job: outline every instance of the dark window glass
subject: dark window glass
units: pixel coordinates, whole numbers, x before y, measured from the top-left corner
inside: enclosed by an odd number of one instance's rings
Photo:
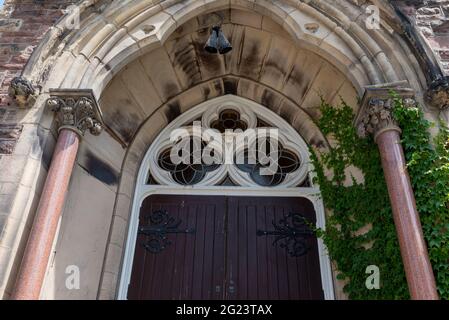
[[[254,182],[262,186],[277,186],[283,182],[288,174],[292,173],[299,169],[300,165],[299,157],[293,152],[284,148],[280,144],[277,153],[277,163],[274,163],[273,168],[277,167],[275,171],[270,169],[270,163],[264,160],[262,164],[260,160],[268,156],[261,153],[258,148],[256,152],[249,153],[247,149],[244,152],[244,163],[237,163],[237,167],[241,170],[248,173]],[[268,154],[273,156],[272,159],[276,159],[276,153],[268,147],[266,149]],[[265,172],[262,171],[266,168]]]
[[[240,115],[237,111],[229,109],[222,111],[219,116],[219,119],[215,121],[211,124],[211,128],[215,129],[222,133],[223,133],[227,130],[235,130],[240,129],[244,132],[248,127],[248,126],[246,122],[240,119]]]
[[[192,138],[191,140],[191,148],[192,152],[180,163],[173,163],[171,157],[171,148],[164,150],[160,155],[158,161],[158,165],[164,170],[169,172],[173,178],[178,184],[185,185],[193,185],[197,184],[203,180],[207,173],[215,170],[221,165],[217,164],[208,165],[203,163],[195,163],[193,159],[201,159],[201,153],[205,146],[203,142],[201,148],[194,148],[193,145],[194,143]],[[199,153],[199,157],[195,157],[195,152]]]

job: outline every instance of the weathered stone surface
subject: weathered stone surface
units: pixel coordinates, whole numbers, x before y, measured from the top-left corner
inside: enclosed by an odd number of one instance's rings
[[[14,1],[6,1],[5,5],[0,14],[0,67],[5,76],[0,81],[0,107],[15,103],[8,96],[8,91],[11,80],[20,75],[32,53],[50,27],[64,14],[63,9],[67,6],[72,4],[76,1],[66,0],[48,0],[44,1],[22,1],[18,4]]]
[[[0,124],[0,154],[12,154],[13,151],[22,130],[22,126],[18,126],[14,125],[13,126]]]
[[[80,166],[76,165],[72,179],[70,189],[61,222],[59,239],[56,248],[56,253],[48,271],[49,275],[42,293],[42,299],[95,299],[98,285],[100,281],[104,250],[107,242],[114,204],[115,192],[111,190],[105,185],[90,175]],[[70,290],[63,285],[67,276],[66,271],[68,266],[77,266],[80,271],[80,290]],[[87,235],[96,235],[94,237]]]
[[[169,122],[185,111],[186,99],[199,102],[221,94],[239,94],[260,102],[270,108],[274,108],[264,91],[258,91],[248,82],[242,81],[237,85],[239,77],[252,80],[274,89],[306,108],[315,120],[319,115],[320,96],[329,101],[342,97],[356,106],[357,91],[344,74],[327,61],[311,51],[298,48],[291,40],[261,29],[261,25],[257,24],[259,14],[252,14],[247,18],[254,22],[250,26],[244,25],[239,10],[225,11],[231,18],[243,24],[226,24],[222,28],[234,46],[234,50],[225,56],[207,54],[202,50],[211,30],[203,25],[207,19],[201,16],[185,23],[182,27],[182,38],[177,31],[168,39],[163,47],[154,50],[126,66],[109,85],[99,101],[104,112],[105,121],[128,145],[142,120],[170,100],[163,110]],[[193,91],[196,95],[186,94],[188,90],[199,84],[214,79],[218,79],[212,89],[204,87],[204,92]],[[272,20],[271,25],[277,24]]]
[[[390,1],[397,6],[407,16],[408,16],[422,34],[439,59],[446,75],[449,74],[449,23],[449,0],[427,1],[416,1],[395,0]]]
[[[86,285],[77,293],[61,292],[53,282],[47,284],[45,297],[90,298],[101,297],[114,298],[122,248],[137,174],[142,157],[153,139],[171,120],[202,102],[226,94],[236,94],[258,102],[280,115],[298,131],[311,146],[325,149],[326,141],[313,122],[319,117],[319,94],[334,104],[342,97],[357,111],[357,94],[365,85],[394,78],[411,80],[413,87],[419,87],[420,67],[412,65],[409,60],[410,54],[392,31],[391,38],[385,38],[389,26],[384,22],[382,30],[365,35],[355,25],[361,26],[362,11],[370,0],[317,1],[318,5],[327,3],[341,11],[332,11],[335,16],[329,17],[327,10],[318,10],[314,18],[304,10],[314,3],[307,1],[281,1],[209,0],[131,1],[97,0],[91,2],[83,18],[86,28],[76,34],[59,26],[48,33],[55,35],[38,56],[34,55],[29,64],[39,71],[39,79],[47,86],[44,91],[64,83],[76,86],[90,86],[98,96],[108,130],[96,141],[87,136],[80,150],[73,186],[59,240],[57,255],[50,274],[56,276],[58,283],[63,281],[65,262],[81,264],[83,280],[96,285]],[[0,19],[0,115],[5,114],[3,121],[15,129],[20,122],[33,123],[38,119],[32,115],[44,104],[38,104],[26,114],[13,112],[16,103],[6,94],[12,79],[20,74],[34,50],[47,31],[63,13],[61,9],[78,1],[56,0],[8,0]],[[449,70],[449,41],[446,36],[449,1],[425,1],[398,1],[406,4],[407,14],[417,20],[417,25],[441,59],[441,64]],[[232,4],[236,7],[224,10],[223,30],[235,47],[227,56],[208,55],[202,50],[213,21],[210,14],[213,6],[221,10]],[[0,174],[14,185],[21,181],[28,150],[25,137],[13,152],[25,153],[19,157],[1,156],[0,161],[8,171]],[[16,251],[1,247],[0,252],[0,281],[8,276],[2,264]],[[103,3],[121,9],[103,16]],[[47,135],[56,134],[49,119],[45,125]],[[4,150],[12,150],[15,140],[5,140]],[[89,216],[84,212],[89,204],[99,215]],[[9,221],[0,217],[0,233]],[[85,236],[98,232],[98,243]],[[69,228],[72,223],[89,226],[86,231],[79,227]],[[98,199],[85,185],[99,190]],[[115,216],[107,243],[112,212]],[[73,239],[81,239],[78,248],[72,244]],[[26,187],[31,189],[31,179],[26,176]],[[79,205],[80,200],[89,199],[92,203]],[[5,209],[8,205],[9,195],[5,195]],[[297,10],[290,8],[294,4],[303,7]],[[13,187],[2,188],[13,194]],[[50,151],[44,161],[48,166]],[[22,235],[17,230],[8,233]],[[386,1],[371,0],[374,4]],[[150,3],[156,5],[148,10]],[[29,134],[24,129],[22,136]],[[158,12],[150,16],[149,11]],[[17,136],[15,132],[6,136]]]
[[[25,78],[21,76],[19,77],[14,77],[11,81],[8,93],[11,98],[15,100],[17,104],[21,107],[25,107],[34,104],[35,100],[34,96],[36,92],[31,82]]]

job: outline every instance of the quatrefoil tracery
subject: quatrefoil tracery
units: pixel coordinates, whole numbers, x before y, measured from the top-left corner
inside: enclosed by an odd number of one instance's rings
[[[221,112],[218,119],[211,123],[210,127],[217,130],[221,133],[225,133],[226,130],[240,130],[244,131],[248,128],[248,124],[242,119],[241,119],[240,115],[237,111],[230,109],[226,109]]]
[[[167,137],[161,141],[153,154],[155,166],[151,167],[149,176],[160,184],[192,186],[220,185],[224,180],[231,180],[233,184],[243,186],[282,187],[295,187],[303,183],[308,178],[306,164],[303,160],[307,155],[299,146],[293,134],[281,127],[270,124],[270,117],[258,118],[259,114],[244,106],[233,106],[223,105],[217,108],[206,109],[202,114],[191,118],[200,120],[202,130],[213,130],[219,141],[213,141],[215,147],[220,146],[217,151],[210,153],[211,147],[211,141],[193,134],[184,140],[184,145],[190,145],[186,152],[179,154],[178,161],[173,161],[172,156],[180,150],[178,143],[180,138],[174,142]],[[194,123],[192,119],[181,126],[176,128],[192,133]],[[238,134],[250,132],[256,132],[255,139],[253,135],[245,138],[243,145]],[[204,153],[209,154],[209,160],[203,157]],[[276,131],[276,136],[272,137],[272,131]],[[271,139],[277,140],[272,143]]]

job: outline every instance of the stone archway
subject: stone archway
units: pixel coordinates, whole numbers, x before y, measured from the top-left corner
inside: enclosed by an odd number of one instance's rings
[[[265,107],[246,99],[232,95],[225,95],[200,104],[187,111],[168,124],[158,135],[146,152],[139,169],[133,197],[132,211],[129,219],[126,249],[123,255],[120,285],[117,298],[126,299],[131,275],[131,268],[136,258],[134,251],[142,253],[136,241],[140,209],[143,203],[153,195],[166,195],[164,199],[170,203],[170,197],[174,195],[187,195],[200,197],[215,196],[222,201],[228,196],[232,203],[239,198],[249,202],[256,197],[265,197],[267,204],[280,206],[279,199],[293,204],[304,200],[310,203],[308,214],[312,214],[318,228],[325,228],[325,213],[318,186],[314,186],[312,167],[310,163],[308,147],[299,134],[284,120]],[[170,135],[174,130],[186,127],[196,119],[201,119],[201,127],[206,131],[221,113],[230,110],[236,111],[243,120],[247,129],[254,130],[261,125],[265,128],[276,129],[279,143],[291,150],[293,157],[297,159],[298,165],[293,173],[287,174],[280,180],[272,181],[270,185],[262,184],[243,171],[239,170],[236,164],[232,165],[220,162],[219,168],[212,173],[208,173],[198,181],[192,182],[176,180],[158,164],[162,150],[170,146]],[[322,240],[318,239],[314,247],[316,256],[307,259],[317,258],[315,268],[319,269],[319,278],[317,274],[318,270],[313,271],[306,267],[303,272],[312,275],[315,283],[314,292],[319,292],[317,296],[309,297],[305,293],[303,298],[311,298],[321,296],[327,299],[334,299],[333,282],[331,267],[329,258]],[[288,264],[304,263],[309,260],[296,260],[300,256],[287,258]],[[268,223],[259,213],[256,224]],[[241,233],[256,241],[255,235],[248,231]],[[222,184],[224,179],[233,185],[226,187]],[[230,236],[230,242],[235,241],[231,237],[238,237],[236,233]],[[267,246],[267,242],[259,242],[259,245]],[[266,255],[265,250],[259,247],[259,251]],[[269,285],[278,286],[275,281]],[[282,296],[288,296],[288,292],[284,292]],[[273,269],[270,263],[268,269]],[[229,255],[235,254],[229,251]],[[281,251],[280,256],[284,258]],[[237,148],[234,152],[238,153]]]
[[[117,290],[117,283],[135,181],[143,152],[164,126],[183,112],[204,101],[228,93],[235,94],[255,101],[273,110],[292,125],[310,145],[325,149],[329,143],[313,122],[319,114],[316,108],[319,98],[319,88],[327,100],[338,100],[340,95],[358,108],[355,96],[361,96],[366,86],[397,83],[402,79],[419,93],[422,85],[422,74],[406,46],[385,28],[377,32],[363,29],[364,6],[358,6],[349,1],[329,4],[325,2],[228,0],[204,1],[133,1],[129,3],[106,3],[99,13],[90,11],[91,1],[84,1],[80,6],[83,16],[80,30],[67,30],[64,19],[35,53],[34,61],[24,72],[32,79],[43,79],[43,93],[36,104],[42,112],[49,88],[80,89],[91,89],[103,112],[107,134],[98,139],[87,136],[78,159],[79,167],[112,190],[107,201],[113,201],[113,208],[103,208],[110,230],[104,231],[100,246],[106,246],[104,258],[100,257],[92,269],[93,279],[101,284],[94,289],[96,298],[115,298]],[[228,14],[225,28],[239,45],[229,58],[204,57],[197,51],[205,37],[204,29],[208,27],[207,14],[215,11],[223,11]],[[285,54],[285,59],[272,59],[274,63],[269,64],[270,52],[275,55]],[[58,244],[63,251],[68,240],[62,236]],[[39,72],[49,66],[54,66],[49,73]],[[58,37],[65,32],[70,34],[61,41]],[[283,86],[279,86],[276,80],[281,78]],[[47,44],[55,50],[45,50]],[[278,48],[289,48],[285,53]],[[106,144],[112,152],[103,149]],[[397,61],[409,61],[406,65]]]

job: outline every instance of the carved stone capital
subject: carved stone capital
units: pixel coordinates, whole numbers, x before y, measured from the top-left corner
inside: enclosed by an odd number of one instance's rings
[[[393,99],[391,96],[391,90],[394,90],[400,97],[404,99],[405,103],[409,105],[415,105],[414,94],[413,90],[408,88],[388,87],[368,87],[363,98],[358,116],[356,117],[355,124],[359,136],[364,137],[373,134],[375,141],[380,133],[390,130],[393,130],[401,132],[399,125],[395,121],[392,113],[394,105]]]
[[[103,128],[103,124],[102,115],[95,98],[91,90],[65,89],[52,89],[50,92],[50,97],[47,101],[47,105],[52,108],[53,111],[57,112],[57,119],[59,127],[59,131],[63,129],[68,129],[73,131],[82,137],[85,133],[88,129],[92,135],[99,135]]]
[[[18,77],[12,78],[8,91],[9,96],[15,100],[19,106],[23,108],[31,105],[35,102],[36,98],[36,91],[31,82],[22,76]]]

